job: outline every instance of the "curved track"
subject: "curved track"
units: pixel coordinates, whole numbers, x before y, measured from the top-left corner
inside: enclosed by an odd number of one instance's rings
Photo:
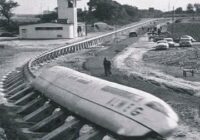
[[[78,51],[84,49],[88,49],[101,44],[110,40],[116,37],[116,35],[124,34],[130,32],[130,30],[139,28],[147,25],[156,19],[150,20],[135,25],[131,25],[109,33],[96,37],[75,43],[52,50],[42,54],[37,57],[32,59],[22,66],[18,68],[4,76],[1,83],[2,85],[2,91],[9,102],[13,108],[17,108],[16,113],[20,115],[20,119],[15,119],[19,123],[21,127],[20,132],[28,139],[53,140],[59,139],[60,140],[64,139],[71,140],[75,139],[80,140],[108,140],[121,139],[107,130],[91,123],[90,120],[82,120],[82,118],[73,114],[58,104],[50,100],[42,94],[34,90],[29,83],[33,81],[37,76],[37,70],[44,65],[61,56]],[[154,137],[158,137],[157,135]]]

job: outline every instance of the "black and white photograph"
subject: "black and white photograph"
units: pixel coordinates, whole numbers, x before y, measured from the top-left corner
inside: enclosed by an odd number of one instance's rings
[[[200,0],[0,0],[0,140],[200,140]]]

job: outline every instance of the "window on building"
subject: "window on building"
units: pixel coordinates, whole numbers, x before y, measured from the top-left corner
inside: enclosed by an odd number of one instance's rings
[[[27,29],[21,29],[22,33],[26,33],[27,31]]]
[[[77,4],[77,0],[68,0],[68,7],[71,8],[78,6],[75,4]]]
[[[35,30],[63,30],[63,27],[35,27]]]
[[[62,35],[57,35],[57,38],[62,38]]]

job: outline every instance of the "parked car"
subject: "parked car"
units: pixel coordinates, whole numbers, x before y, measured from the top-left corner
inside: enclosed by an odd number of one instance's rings
[[[135,32],[130,32],[129,35],[129,37],[137,37],[137,33]]]
[[[155,47],[156,50],[167,50],[169,47],[169,45],[167,41],[165,40],[159,40],[161,41],[157,41],[157,43]]]
[[[4,32],[0,34],[0,37],[13,37],[16,36],[12,33],[8,32]]]
[[[182,47],[192,47],[192,42],[190,38],[181,38],[179,42],[179,46]]]
[[[187,38],[191,40],[191,42],[195,42],[196,40],[192,37],[188,35],[184,35],[182,36],[181,36],[180,40],[183,38]]]
[[[175,44],[172,38],[164,38],[165,41],[166,39],[167,43],[168,41],[169,47],[174,47],[175,45]]]
[[[156,42],[164,39],[164,37],[160,35],[156,35],[153,37],[153,41]]]
[[[160,35],[166,37],[166,38],[171,36],[171,33],[166,31],[167,32],[161,32]]]

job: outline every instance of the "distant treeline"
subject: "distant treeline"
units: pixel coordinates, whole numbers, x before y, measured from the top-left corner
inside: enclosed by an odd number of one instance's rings
[[[88,3],[88,10],[86,10],[78,9],[78,21],[81,22],[93,23],[98,21],[102,21],[107,23],[110,24],[118,24],[122,25],[127,24],[131,22],[137,21],[141,18],[142,18],[149,17],[147,18],[154,17],[160,17],[162,14],[163,13],[159,10],[155,10],[154,8],[150,8],[146,10],[141,10],[136,7],[128,5],[122,5],[119,3],[115,1],[111,0],[90,0]],[[57,8],[55,8],[55,10],[50,13],[41,15],[38,15],[38,16],[41,20],[41,22],[47,22],[54,21],[58,18],[57,13]]]
[[[147,10],[139,10],[137,7],[128,5],[122,5],[119,3],[115,1],[111,0],[90,0],[88,3],[88,5],[89,9],[84,11],[80,10],[78,12],[79,21],[85,21],[89,23],[95,22],[98,21],[103,21],[109,24],[125,24],[139,20],[140,18],[147,17],[159,17],[162,13],[162,12],[153,8],[151,8]]]

